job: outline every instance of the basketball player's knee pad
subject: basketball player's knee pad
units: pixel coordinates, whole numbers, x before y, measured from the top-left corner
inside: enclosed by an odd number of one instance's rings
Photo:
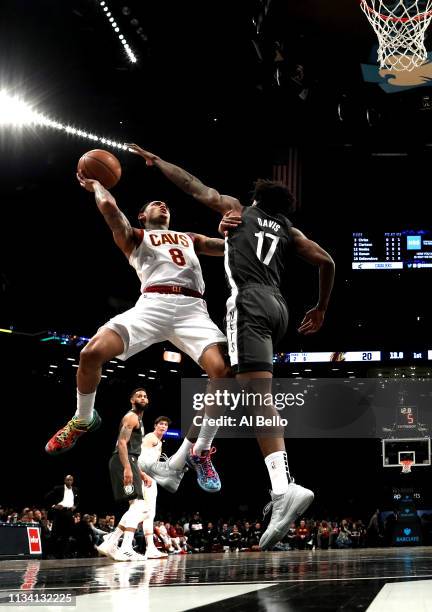
[[[144,500],[136,499],[131,502],[129,509],[124,515],[121,521],[121,523],[125,528],[136,529],[139,523],[145,519],[148,515],[147,506]]]

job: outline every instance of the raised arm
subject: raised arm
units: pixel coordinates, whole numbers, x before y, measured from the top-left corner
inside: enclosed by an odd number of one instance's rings
[[[297,254],[306,261],[319,267],[319,297],[317,305],[314,308],[307,312],[298,330],[300,333],[309,334],[318,331],[323,324],[325,313],[327,309],[334,282],[335,270],[335,265],[333,260],[329,253],[327,252],[315,242],[307,238],[302,232],[295,228],[291,228],[294,239],[294,247]]]
[[[243,208],[239,200],[231,196],[222,195],[215,189],[204,185],[199,179],[178,166],[163,160],[154,154],[147,151],[135,144],[128,145],[130,151],[144,158],[148,166],[155,166],[160,169],[164,176],[181,189],[206,206],[222,214],[222,215],[229,210],[241,211]]]
[[[137,244],[138,230],[132,227],[126,217],[118,207],[115,199],[110,192],[106,189],[96,180],[87,179],[82,175],[78,173],[77,178],[81,186],[88,191],[94,193],[96,203],[107,224],[112,231],[114,240],[117,245],[128,258]]]

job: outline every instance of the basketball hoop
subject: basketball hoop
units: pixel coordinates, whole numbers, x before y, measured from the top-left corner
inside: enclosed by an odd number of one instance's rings
[[[402,468],[402,473],[411,473],[411,468],[414,462],[410,459],[400,460],[400,464]]]
[[[378,50],[378,58],[380,67],[396,71],[411,71],[425,63],[427,59],[427,53],[424,42],[425,38],[425,33],[432,19],[432,0],[360,0],[361,8],[371,24],[378,38],[379,45]]]

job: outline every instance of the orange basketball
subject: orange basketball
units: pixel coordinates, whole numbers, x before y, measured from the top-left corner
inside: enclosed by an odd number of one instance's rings
[[[107,189],[114,187],[120,179],[122,170],[119,160],[112,154],[106,150],[95,149],[85,153],[79,160],[77,169],[85,178],[97,180]]]

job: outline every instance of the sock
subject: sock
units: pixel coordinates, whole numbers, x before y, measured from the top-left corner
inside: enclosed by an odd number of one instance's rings
[[[186,457],[188,456],[190,449],[195,445],[186,438],[185,437],[182,444],[175,454],[171,457],[169,465],[174,469],[180,470],[184,468],[186,461]]]
[[[121,550],[128,550],[133,548],[132,543],[133,545],[134,532],[130,531],[125,531],[124,534],[123,541],[121,546]]]
[[[146,546],[146,550],[151,549],[149,548],[153,549],[155,547],[153,538],[153,534],[148,534],[150,535],[145,535]]]
[[[91,421],[93,414],[93,409],[95,401],[96,391],[92,393],[86,394],[81,393],[77,388],[77,409],[75,415],[80,419],[87,422]]]
[[[201,455],[202,451],[210,450],[213,440],[216,435],[219,426],[215,425],[210,425],[206,423],[201,426],[198,438],[194,445],[193,450],[194,455]]]
[[[277,495],[287,492],[290,478],[287,459],[287,455],[285,451],[277,451],[265,457],[265,462],[268,469],[272,487],[272,492]]]
[[[117,544],[120,538],[123,536],[124,533],[125,532],[118,527],[115,527],[117,528],[110,534],[109,538],[110,544]]]
[[[213,432],[207,437],[207,432],[203,432],[203,429],[209,426],[203,425],[200,432],[199,436],[193,447],[193,454],[200,456],[203,451],[210,450],[212,443],[214,437],[218,428],[218,427],[212,429],[217,430]]]

